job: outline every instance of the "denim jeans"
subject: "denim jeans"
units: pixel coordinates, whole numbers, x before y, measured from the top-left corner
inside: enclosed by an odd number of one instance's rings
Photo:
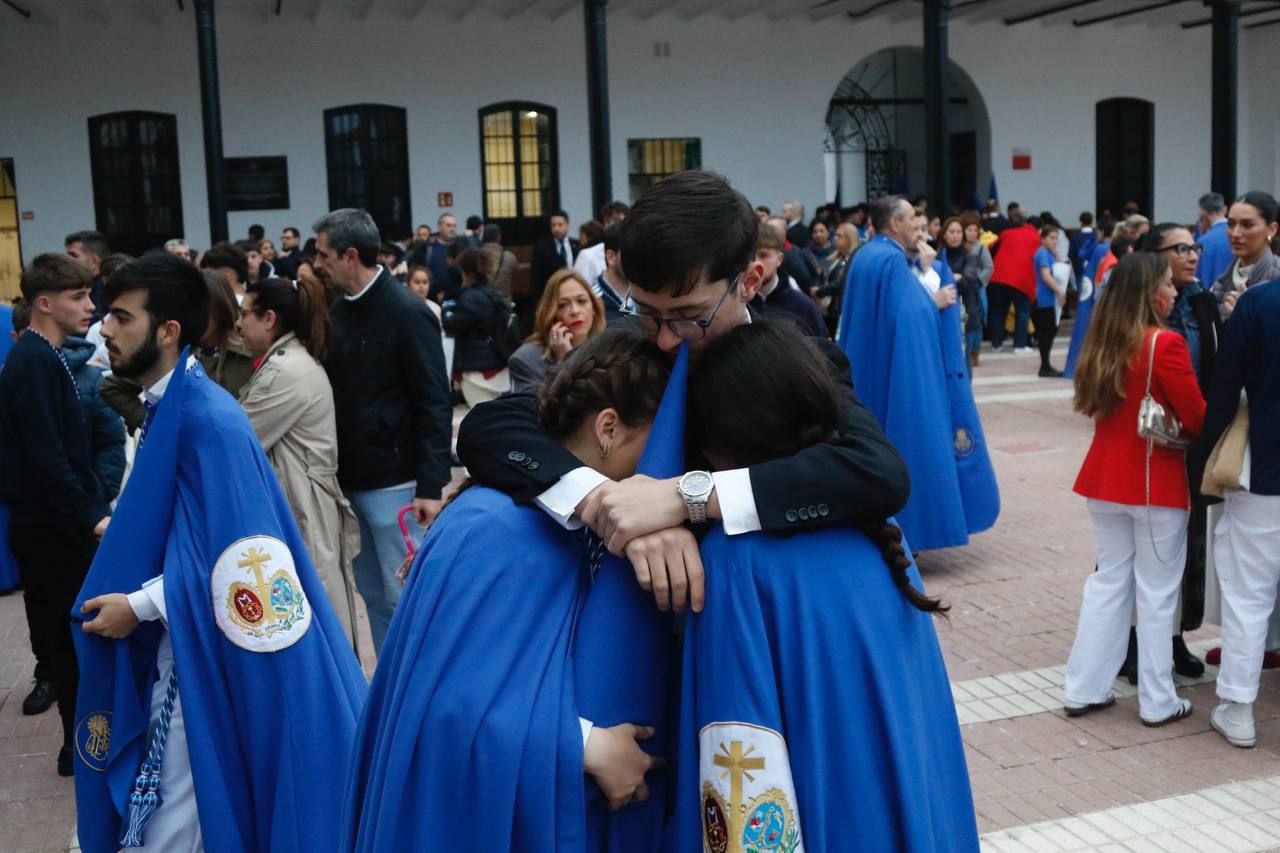
[[[994,348],[1002,346],[1006,335],[1005,328],[1009,307],[1012,302],[1015,309],[1014,340],[1015,349],[1028,347],[1028,325],[1030,314],[1030,300],[1026,294],[1014,287],[1004,284],[993,282],[988,287],[990,340]]]
[[[395,574],[404,561],[407,551],[398,521],[399,511],[412,503],[415,488],[411,485],[400,488],[353,492],[348,494],[360,527],[361,551],[352,563],[356,586],[367,607],[375,652],[380,653],[395,608],[400,598],[402,587]],[[410,535],[416,547],[427,530],[408,518]]]

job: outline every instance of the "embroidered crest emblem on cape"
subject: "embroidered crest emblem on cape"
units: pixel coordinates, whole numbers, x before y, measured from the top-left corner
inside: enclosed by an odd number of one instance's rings
[[[253,536],[236,541],[224,551],[215,564],[212,574],[212,603],[219,628],[234,644],[249,651],[268,652],[287,648],[303,636],[310,625],[312,615],[291,554],[284,542],[269,536]]]
[[[796,800],[786,744],[777,731],[745,723],[713,723],[702,729],[699,740],[704,853],[803,853],[799,822],[792,804]]]
[[[964,427],[960,427],[955,430],[954,445],[955,455],[959,458],[965,458],[972,454],[977,447],[977,443],[970,431]]]
[[[95,771],[102,772],[106,770],[109,751],[111,730],[110,725],[111,711],[96,711],[85,715],[77,724],[74,736],[77,754],[84,765]]]

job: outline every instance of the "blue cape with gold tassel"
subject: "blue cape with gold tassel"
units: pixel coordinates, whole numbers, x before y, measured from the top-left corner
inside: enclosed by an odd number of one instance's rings
[[[343,783],[358,712],[366,691],[363,676],[312,564],[277,480],[242,409],[198,367],[175,371],[136,460],[134,470],[74,607],[72,619],[82,621],[81,604],[100,594],[134,592],[148,579],[162,574],[200,825],[206,850],[306,852],[330,848],[338,828]],[[72,625],[81,672],[74,749],[79,841],[87,853],[118,852],[134,781],[146,752],[156,651],[164,627],[144,622],[124,641],[91,636]]]

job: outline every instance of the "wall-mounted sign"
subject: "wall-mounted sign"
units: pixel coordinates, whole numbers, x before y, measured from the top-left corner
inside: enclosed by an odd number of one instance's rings
[[[35,215],[34,211],[21,211],[21,217],[23,221],[32,221],[35,219]]]
[[[290,207],[287,165],[287,158],[283,156],[267,156],[263,157],[229,157],[224,159],[224,168],[226,195],[226,206],[229,211],[286,209]]]
[[[1014,148],[1012,152],[1012,169],[1016,171],[1024,171],[1031,170],[1032,166],[1032,157],[1030,149],[1022,148]]]
[[[454,206],[454,196],[452,192],[438,192],[437,197],[437,206],[443,208],[450,208]]]

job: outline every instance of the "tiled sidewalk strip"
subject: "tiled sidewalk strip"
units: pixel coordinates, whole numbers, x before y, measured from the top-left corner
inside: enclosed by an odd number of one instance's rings
[[[1063,704],[1063,688],[1065,669],[1065,664],[1059,666],[990,676],[951,683],[959,721],[962,725],[980,722],[989,722],[1061,709]],[[1205,674],[1196,680],[1175,675],[1174,680],[1178,686],[1184,687],[1215,680],[1218,667],[1206,666]],[[1206,650],[1221,644],[1216,638],[1189,643],[1190,650],[1200,658]],[[1113,687],[1116,697],[1137,696],[1137,688],[1118,678]]]
[[[1218,850],[1245,853],[1275,849],[1280,842],[1280,775],[1266,778],[1213,787],[1183,795],[1051,821],[1046,821],[989,833],[980,838],[984,853],[1056,853],[1068,851],[1111,851],[1185,853],[1213,853]]]

